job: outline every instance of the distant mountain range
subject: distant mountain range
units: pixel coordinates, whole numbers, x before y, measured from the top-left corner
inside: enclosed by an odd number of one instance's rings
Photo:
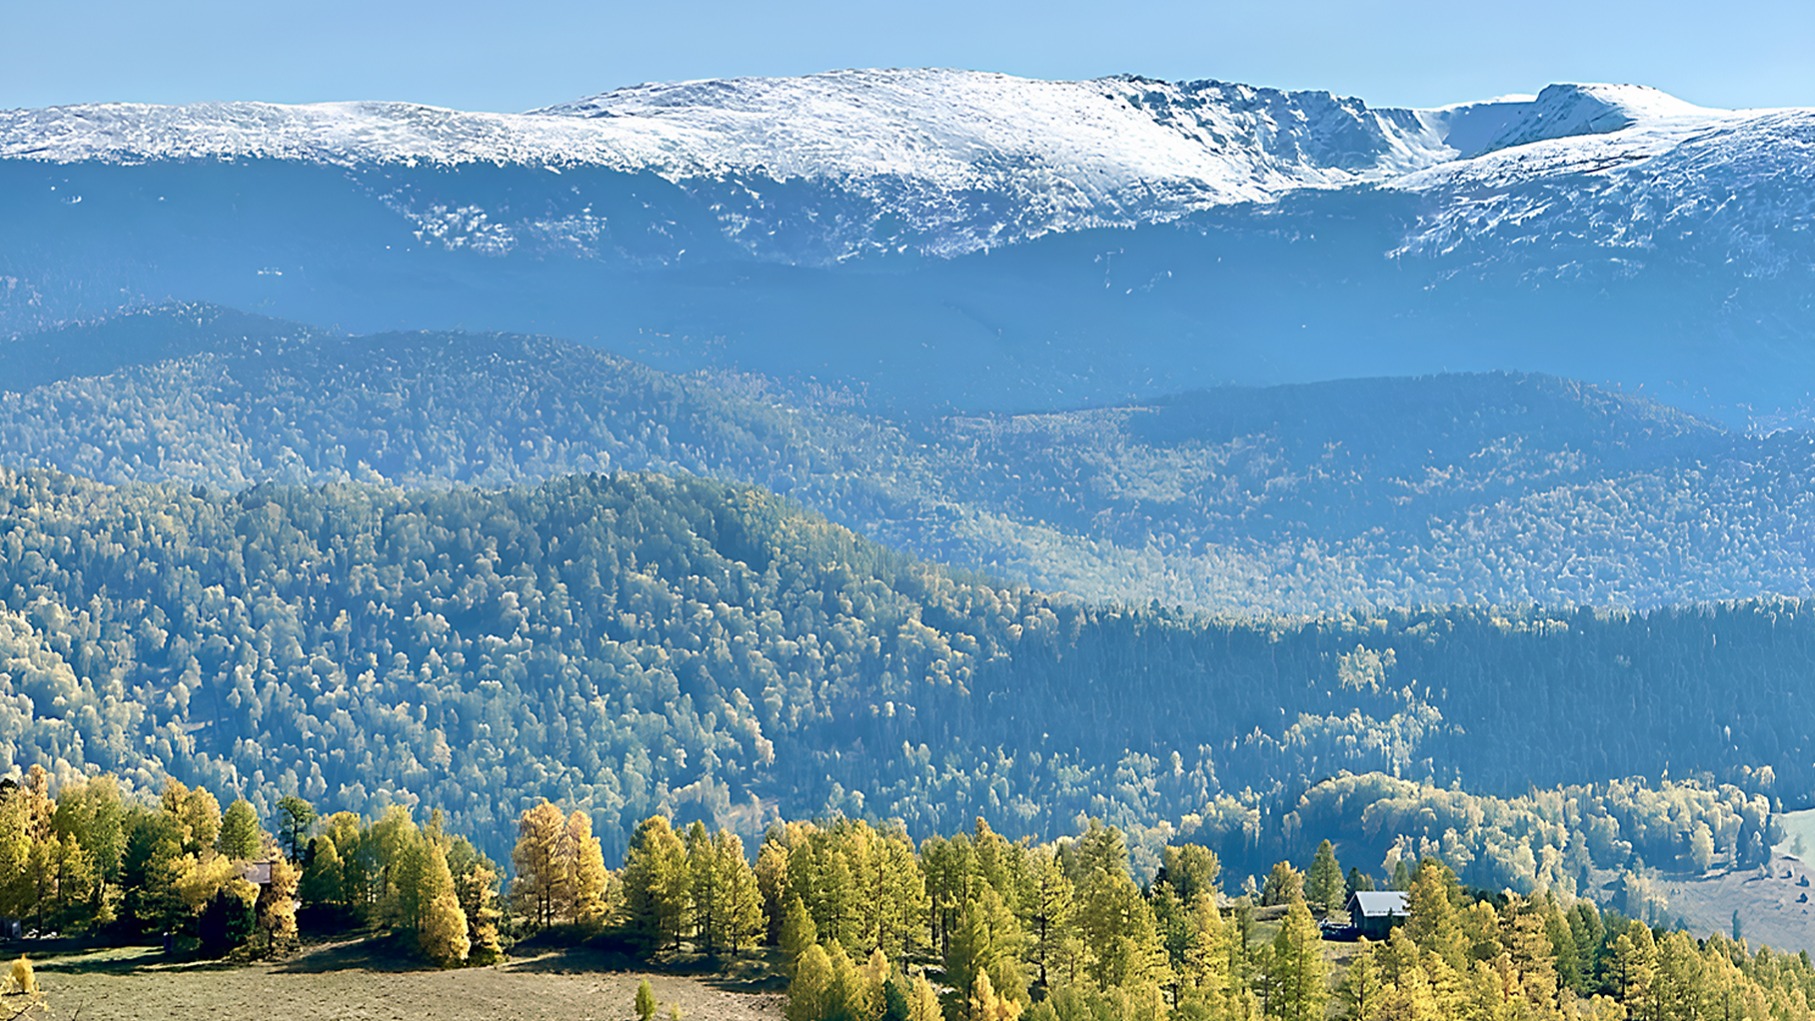
[[[1355,99],[1212,82],[1168,83],[1132,77],[1049,83],[974,72],[907,70],[638,86],[522,115],[474,114],[401,104],[92,106],[0,112],[0,330],[20,333],[168,300],[214,302],[359,331],[430,327],[541,332],[596,343],[669,370],[728,368],[864,388],[874,402],[908,410],[1032,411],[1151,398],[1206,386],[1491,370],[1540,372],[1638,388],[1731,426],[1799,421],[1814,385],[1815,110],[1716,111],[1635,86],[1554,85],[1532,96],[1430,110],[1375,109]]]
[[[0,466],[53,468],[112,483],[167,481],[218,487],[351,481],[498,487],[583,472],[625,469],[706,476],[773,489],[892,547],[1045,589],[1143,605],[1155,600],[1205,609],[1305,613],[1372,605],[1522,604],[1656,607],[1687,602],[1815,593],[1815,440],[1800,431],[1753,437],[1651,401],[1549,376],[1478,374],[1198,391],[1139,403],[1029,414],[906,416],[879,409],[845,391],[725,372],[673,375],[581,345],[532,337],[417,332],[354,337],[204,306],[173,306],[0,344]]]

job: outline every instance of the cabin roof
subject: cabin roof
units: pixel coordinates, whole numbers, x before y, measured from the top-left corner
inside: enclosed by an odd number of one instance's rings
[[[1405,917],[1409,915],[1408,895],[1402,891],[1359,891],[1352,896],[1349,907],[1351,915],[1370,918],[1395,917]]]

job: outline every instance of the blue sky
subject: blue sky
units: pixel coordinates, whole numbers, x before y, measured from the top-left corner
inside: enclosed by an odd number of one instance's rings
[[[263,0],[0,0],[0,108],[91,101],[404,99],[472,109],[519,110],[641,81],[749,74],[793,74],[850,66],[957,66],[1055,78],[1134,72],[1165,78],[1211,77],[1292,88],[1323,88],[1390,105],[1431,105],[1536,89],[1556,80],[1630,81],[1656,85],[1689,100],[1719,106],[1815,105],[1815,3],[1772,0],[1749,3],[1466,2],[1281,0],[1272,3],[928,0],[922,2],[697,0],[592,3],[348,0],[278,4]]]

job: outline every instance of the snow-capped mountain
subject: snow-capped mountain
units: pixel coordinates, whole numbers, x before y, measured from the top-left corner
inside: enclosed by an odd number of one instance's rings
[[[809,182],[860,208],[833,209],[822,254],[834,259],[902,245],[947,256],[1060,231],[1155,222],[1223,204],[1270,202],[1292,191],[1378,184],[1427,189],[1453,183],[1492,184],[1597,169],[1610,161],[1658,157],[1700,132],[1748,126],[1762,115],[1704,110],[1650,89],[1630,86],[1551,86],[1537,97],[1424,111],[1381,109],[1321,92],[1286,92],[1211,81],[1171,83],[1126,76],[1089,81],[1053,82],[952,70],[845,71],[788,79],[740,79],[635,86],[525,114],[470,113],[402,103],[91,105],[0,113],[0,159],[123,164],[201,160],[279,160],[348,168],[489,165],[647,173],[675,183],[736,184],[741,202],[719,206],[723,228],[761,253],[765,234],[779,225],[760,194],[764,186]],[[1509,159],[1469,159],[1542,143],[1556,144]],[[890,235],[877,229],[884,220],[900,226]],[[495,230],[514,230],[487,214]]]
[[[1536,94],[1426,110],[1382,109],[1328,94],[1130,77],[1056,83],[960,70],[878,70],[636,86],[523,114],[470,113],[400,103],[96,105],[0,113],[0,329],[24,330],[150,300],[203,299],[352,327],[474,326],[545,330],[613,344],[672,365],[717,360],[898,388],[915,379],[913,398],[996,406],[1129,396],[1199,384],[1469,368],[1528,369],[1681,388],[1675,399],[1728,417],[1797,406],[1814,385],[1815,289],[1815,110],[1708,110],[1638,85],[1553,85]],[[938,351],[946,345],[999,371],[953,373]]]
[[[759,254],[836,260],[877,248],[902,247],[948,256],[1064,230],[1154,222],[1223,203],[1267,202],[1290,190],[1384,180],[1450,156],[1430,122],[1407,110],[1373,111],[1357,100],[1205,82],[1177,84],[1126,77],[1080,82],[1050,82],[963,71],[844,71],[792,79],[739,79],[632,87],[527,114],[470,113],[398,103],[274,104],[218,103],[173,107],[115,104],[0,113],[0,157],[63,163],[138,163],[195,160],[281,160],[349,168],[492,165],[570,170],[583,167],[650,175],[715,191],[721,227]],[[802,183],[825,190],[823,236],[804,250],[773,250],[764,241],[788,216],[792,203],[765,201],[764,191]],[[536,233],[536,224],[506,224],[487,214],[496,231]]]

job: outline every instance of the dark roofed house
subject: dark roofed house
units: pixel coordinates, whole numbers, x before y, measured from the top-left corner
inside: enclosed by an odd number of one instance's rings
[[[1401,891],[1361,891],[1352,895],[1347,905],[1352,927],[1360,937],[1375,940],[1385,940],[1392,927],[1409,917],[1408,895]]]
[[[242,877],[248,881],[262,888],[271,884],[273,863],[270,859],[261,861],[245,862],[242,867]]]

